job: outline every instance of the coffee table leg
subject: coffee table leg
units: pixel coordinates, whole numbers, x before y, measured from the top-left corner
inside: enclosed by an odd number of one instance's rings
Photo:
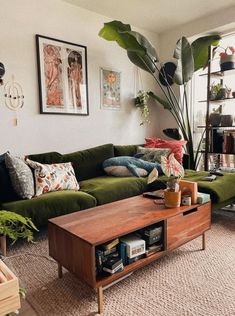
[[[102,286],[98,288],[98,313],[101,314],[102,314],[104,309],[103,300],[103,290]]]
[[[1,251],[3,256],[6,256],[6,236],[4,235],[0,237],[1,245]]]
[[[62,278],[63,275],[62,270],[62,266],[58,261],[58,277],[61,278]]]
[[[202,235],[202,250],[205,250],[206,248],[206,238],[205,231]]]

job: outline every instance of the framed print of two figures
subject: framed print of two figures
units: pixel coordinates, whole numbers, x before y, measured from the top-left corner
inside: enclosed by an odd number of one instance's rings
[[[36,35],[37,55],[39,83],[40,103],[40,113],[84,115],[89,115],[88,100],[87,64],[87,52],[85,46],[75,44],[39,35]]]

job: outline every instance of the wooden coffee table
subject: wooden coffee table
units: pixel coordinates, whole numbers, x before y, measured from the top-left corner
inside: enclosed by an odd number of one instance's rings
[[[62,275],[62,267],[73,273],[82,281],[86,283],[93,288],[98,289],[98,307],[99,313],[103,313],[103,287],[146,265],[163,256],[170,251],[195,238],[202,235],[202,249],[205,249],[205,231],[211,228],[211,204],[207,203],[200,205],[184,206],[176,208],[167,208],[163,205],[156,205],[153,200],[145,198],[141,196],[134,197],[107,204],[90,209],[73,213],[55,218],[49,220],[48,232],[49,246],[49,253],[58,263],[58,274],[61,279]],[[125,266],[123,271],[103,277],[96,277],[95,247],[116,238],[136,231],[149,225],[163,221],[163,250],[141,259],[129,265]]]

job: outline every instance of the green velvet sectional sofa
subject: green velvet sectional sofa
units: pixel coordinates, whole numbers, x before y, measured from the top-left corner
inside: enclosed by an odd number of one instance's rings
[[[149,186],[146,178],[124,177],[126,178],[107,176],[101,167],[104,160],[115,156],[133,156],[137,150],[137,145],[132,145],[116,146],[112,144],[106,144],[96,147],[63,155],[56,152],[29,155],[28,158],[35,161],[48,164],[66,162],[72,162],[77,180],[79,181],[80,187],[80,191],[59,191],[46,193],[38,197],[33,198],[29,200],[20,200],[13,196],[7,200],[1,202],[1,209],[17,212],[22,215],[30,217],[38,227],[46,225],[48,219],[61,215],[90,208],[122,199],[141,194],[146,191],[164,188],[164,182],[166,178],[162,177]],[[227,174],[222,177],[218,177],[215,181],[211,182],[202,181],[202,178],[208,173],[187,170],[185,178],[189,180],[198,182],[199,187],[199,191],[210,193],[214,208],[223,206],[235,200],[235,174]],[[0,198],[2,196],[1,191],[8,189],[6,187],[0,187]]]

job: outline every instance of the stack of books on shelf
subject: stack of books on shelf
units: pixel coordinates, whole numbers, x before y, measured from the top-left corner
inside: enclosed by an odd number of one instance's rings
[[[107,243],[96,247],[96,269],[97,275],[103,275],[104,273],[112,275],[123,270],[125,266],[135,262],[145,257],[150,256],[159,251],[163,250],[163,224],[162,222],[144,228],[135,232],[122,237],[119,240],[118,238]]]
[[[118,238],[116,239],[111,241],[96,248],[96,266],[97,274],[99,274],[103,272],[106,272],[110,274],[115,274],[113,273],[119,272],[123,270],[123,262],[120,256],[118,248],[119,244],[119,240]]]
[[[223,142],[223,152],[226,153],[235,153],[235,130],[226,130],[228,131],[224,131]]]
[[[231,130],[213,130],[212,133],[211,146],[210,151],[214,153],[218,153],[235,154],[235,130],[233,129],[229,129]]]

